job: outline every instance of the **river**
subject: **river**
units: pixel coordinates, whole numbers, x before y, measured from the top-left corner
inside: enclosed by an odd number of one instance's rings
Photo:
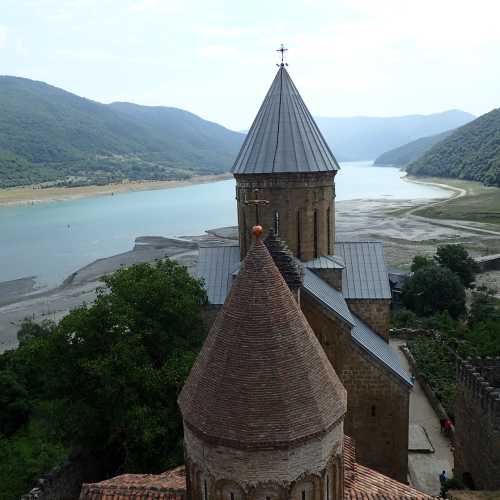
[[[95,260],[129,250],[137,236],[154,235],[173,236],[202,234],[206,229],[237,224],[234,179],[218,182],[168,189],[125,193],[112,196],[106,196],[32,205],[0,208],[0,282],[28,276],[36,276],[39,285],[54,285],[60,283],[70,273]],[[408,182],[402,179],[404,174],[395,168],[371,166],[371,162],[345,162],[336,178],[336,201],[359,199],[419,199],[445,197],[450,193],[436,187]]]

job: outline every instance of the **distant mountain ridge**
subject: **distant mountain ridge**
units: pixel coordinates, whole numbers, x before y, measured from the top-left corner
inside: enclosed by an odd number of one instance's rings
[[[195,174],[220,173],[229,169],[245,136],[180,109],[165,107],[149,107],[126,103],[101,104],[44,83],[18,77],[0,76],[0,187],[64,180],[65,184],[105,183],[127,179],[160,179],[185,178]]]
[[[438,134],[465,124],[473,120],[476,116],[459,110],[452,110],[428,115],[412,115],[396,117],[315,117],[316,122],[339,161],[373,160],[388,151],[423,137]]]
[[[452,134],[436,144],[419,158],[407,167],[407,172],[414,175],[421,175],[458,178],[479,181],[489,185],[500,186],[500,107],[483,115],[471,122],[455,130]]]
[[[452,134],[455,129],[439,134],[420,138],[416,140],[386,152],[376,158],[373,165],[382,166],[398,166],[402,167],[416,160],[436,144]]]

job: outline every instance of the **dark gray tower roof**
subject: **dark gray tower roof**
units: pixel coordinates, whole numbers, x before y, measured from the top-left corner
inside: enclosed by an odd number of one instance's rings
[[[233,174],[299,173],[324,172],[333,172],[339,170],[339,165],[292,81],[284,65],[282,64],[250,129],[232,169]]]

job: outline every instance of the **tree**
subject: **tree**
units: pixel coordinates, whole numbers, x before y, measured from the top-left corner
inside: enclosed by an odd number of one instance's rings
[[[142,264],[118,271],[104,280],[106,287],[100,288],[95,303],[75,310],[65,317],[50,335],[34,339],[23,346],[24,351],[32,342],[36,347],[36,355],[30,356],[30,361],[44,376],[44,385],[40,392],[37,412],[53,427],[65,444],[93,450],[105,456],[112,455],[113,459],[123,470],[131,472],[159,472],[182,461],[182,424],[177,405],[177,397],[203,341],[205,329],[201,313],[207,298],[201,282],[189,276],[185,268],[169,260],[154,265]]]
[[[413,260],[411,267],[411,271],[414,272],[421,268],[429,265],[433,265],[434,263],[433,259],[429,257],[420,255],[416,255]]]
[[[429,316],[440,312],[447,311],[454,318],[456,318],[465,312],[465,290],[463,285],[457,275],[447,268],[436,265],[429,265],[418,269],[411,277],[406,280],[402,290],[402,299],[404,306],[413,311],[418,315],[423,316]]]
[[[477,292],[473,293],[469,316],[469,324],[472,326],[476,325],[482,322],[500,322],[500,308],[494,294],[494,290],[490,290],[485,287],[480,287]]]
[[[480,271],[478,263],[470,256],[464,246],[459,244],[449,244],[447,245],[439,246],[436,253],[435,260],[442,266],[446,267],[457,274],[463,284],[467,288],[472,288],[476,273]]]

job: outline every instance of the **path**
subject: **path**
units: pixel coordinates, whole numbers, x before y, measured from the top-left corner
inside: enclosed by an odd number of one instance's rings
[[[441,434],[439,420],[428,400],[419,383],[417,380],[410,394],[409,424],[420,424],[425,430],[435,450],[434,453],[425,453],[409,452],[408,461],[410,482],[416,488],[433,495],[438,495],[440,491],[439,475],[444,469],[449,478],[452,474],[453,464],[453,457],[450,441]],[[390,341],[391,346],[397,351],[403,367],[410,372],[410,368],[406,358],[399,348],[407,342],[403,340],[395,339]]]

